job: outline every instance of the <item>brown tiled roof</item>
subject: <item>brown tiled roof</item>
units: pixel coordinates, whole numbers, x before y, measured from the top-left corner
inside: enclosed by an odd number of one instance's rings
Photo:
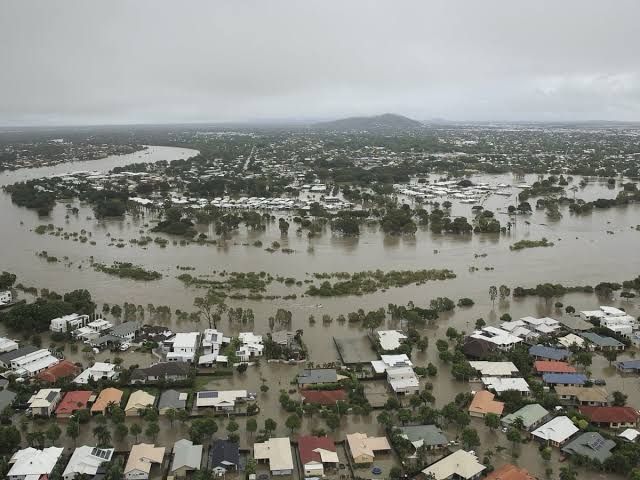
[[[74,377],[80,372],[80,368],[68,360],[62,360],[62,361],[48,368],[37,374],[36,378],[41,381],[50,383],[54,383],[61,378]]]
[[[518,467],[512,464],[506,464],[490,473],[484,480],[537,480],[526,470]]]
[[[598,423],[633,423],[638,421],[639,414],[634,408],[626,406],[584,406],[579,408],[580,413],[586,416],[591,422]]]

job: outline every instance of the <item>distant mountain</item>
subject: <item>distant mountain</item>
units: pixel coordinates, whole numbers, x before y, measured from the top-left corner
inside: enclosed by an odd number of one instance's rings
[[[400,130],[414,129],[424,127],[421,122],[396,114],[387,113],[382,115],[363,117],[352,117],[331,121],[313,124],[313,128],[326,130],[351,131]]]

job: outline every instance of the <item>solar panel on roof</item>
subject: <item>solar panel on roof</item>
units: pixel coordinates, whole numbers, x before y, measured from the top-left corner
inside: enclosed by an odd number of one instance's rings
[[[198,392],[198,397],[201,398],[217,398],[218,396],[218,392],[216,391],[206,391],[202,392]]]

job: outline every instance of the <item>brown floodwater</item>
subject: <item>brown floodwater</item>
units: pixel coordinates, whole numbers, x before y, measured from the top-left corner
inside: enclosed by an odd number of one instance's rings
[[[229,301],[230,306],[251,307],[255,313],[254,327],[228,323],[225,318],[219,326],[228,334],[253,328],[256,333],[269,332],[268,318],[280,307],[293,312],[292,330],[302,328],[312,363],[321,364],[338,360],[332,336],[363,336],[365,332],[359,327],[334,321],[324,325],[320,319],[325,313],[335,317],[361,308],[368,310],[411,301],[425,307],[433,297],[472,298],[476,305],[443,316],[434,327],[425,328],[422,333],[430,337],[430,347],[425,354],[417,353],[414,359],[419,366],[431,361],[441,369],[434,392],[438,407],[446,404],[458,393],[471,390],[470,384],[454,381],[436,356],[435,339],[443,337],[447,326],[469,331],[480,316],[495,326],[501,314],[509,312],[515,319],[526,315],[562,317],[550,302],[535,298],[517,299],[491,304],[488,293],[489,285],[532,286],[547,281],[569,285],[594,285],[603,280],[622,281],[640,275],[639,239],[640,205],[633,205],[600,211],[581,217],[571,215],[563,206],[561,221],[549,221],[542,210],[519,220],[508,235],[435,235],[422,228],[411,238],[387,237],[376,228],[364,227],[359,239],[333,236],[329,229],[315,239],[296,234],[293,222],[288,236],[282,238],[276,221],[268,225],[265,232],[251,232],[242,227],[224,246],[204,245],[132,246],[127,241],[147,232],[155,217],[150,211],[120,220],[94,220],[90,206],[72,202],[81,209],[79,215],[68,215],[63,201],[58,203],[49,218],[39,218],[35,212],[13,205],[8,194],[0,193],[0,269],[16,273],[23,284],[62,292],[87,287],[99,305],[122,303],[166,305],[188,311],[202,290],[186,287],[174,277],[180,274],[177,265],[194,267],[193,275],[205,275],[217,271],[260,271],[304,281],[312,272],[449,268],[458,275],[455,279],[380,291],[369,295],[326,298],[301,296],[304,287],[287,287],[275,282],[268,287],[270,294],[298,293],[295,300]],[[279,407],[277,390],[288,387],[300,366],[261,363],[261,367],[249,369],[245,375],[213,382],[210,387],[259,390],[263,377],[271,389],[266,395],[258,394],[261,407],[259,422],[271,416],[279,423],[278,433],[287,434],[284,424],[287,414]],[[0,173],[0,186],[25,179],[78,170],[106,170],[130,163],[186,158],[198,153],[193,149],[151,146],[147,152],[87,162]],[[162,280],[150,282],[127,280],[94,271],[89,265],[91,255],[98,262],[128,261],[163,273]],[[596,356],[591,370],[595,378],[606,378],[608,391],[621,390],[629,395],[630,405],[640,406],[640,395],[637,377],[620,377],[602,356]],[[50,223],[69,232],[89,231],[96,246],[33,232],[37,225]],[[338,437],[349,431],[382,432],[373,415],[369,417],[348,416],[336,433]],[[523,445],[517,462],[542,477],[545,468],[533,444]],[[588,200],[614,197],[618,190],[609,188],[605,182],[592,182],[576,196]],[[596,308],[601,302],[595,295],[569,294],[560,301],[579,310]],[[493,196],[484,203],[504,224],[508,220],[505,211],[514,198]],[[540,240],[544,236],[556,246],[511,252],[508,245],[522,239]],[[479,428],[483,441],[480,451],[496,443],[509,447],[504,435]],[[203,325],[174,318],[165,323],[177,331],[203,329]],[[616,297],[606,304],[623,307],[634,315],[640,314],[637,300],[624,301]],[[187,434],[179,428],[163,428],[158,441],[168,446],[174,437]],[[509,175],[471,177],[472,181],[497,183],[518,183]],[[125,365],[154,361],[154,357],[124,352]],[[451,214],[471,217],[471,206],[454,202]],[[268,252],[263,249],[276,240],[295,253]],[[324,426],[321,419],[305,417],[303,431]],[[49,263],[35,254],[44,250],[64,261]],[[497,465],[510,460],[510,447],[493,461]],[[112,239],[124,239],[125,247],[108,246]],[[585,479],[606,478],[593,472],[583,475]],[[214,237],[211,227],[199,226],[200,230]],[[263,241],[263,248],[251,246],[256,239]],[[314,315],[317,323],[310,325],[308,315]],[[537,179],[533,175],[526,177],[528,184]],[[99,360],[112,356],[100,353]]]

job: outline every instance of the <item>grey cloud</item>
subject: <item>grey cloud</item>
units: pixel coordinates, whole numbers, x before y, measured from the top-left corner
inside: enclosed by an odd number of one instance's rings
[[[267,118],[318,118],[392,111],[420,118],[441,117],[459,120],[594,119],[640,120],[640,58],[634,48],[640,5],[637,1],[602,2],[579,0],[523,2],[502,1],[250,1],[140,1],[22,1],[0,3],[0,124],[237,121]]]

